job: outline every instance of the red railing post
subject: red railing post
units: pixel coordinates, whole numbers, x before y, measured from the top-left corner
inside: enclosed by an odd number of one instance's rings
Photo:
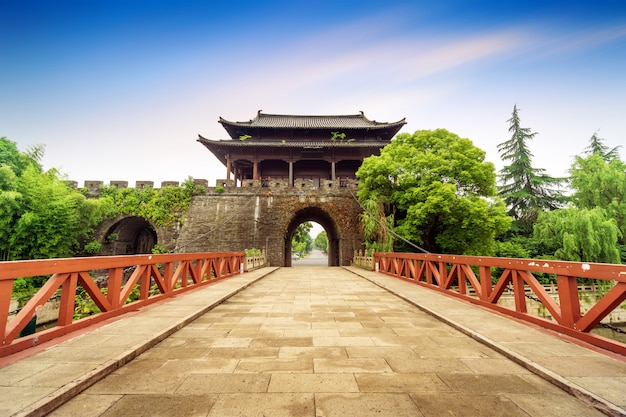
[[[173,291],[174,286],[174,282],[172,281],[173,273],[173,262],[166,262],[163,266],[163,280],[165,288],[165,293],[169,293]]]
[[[515,307],[517,312],[523,313],[527,313],[527,306],[526,301],[524,280],[521,276],[518,271],[514,270],[512,273],[512,280],[514,293]]]
[[[439,279],[438,284],[441,289],[445,289],[448,277],[447,269],[447,265],[446,262],[439,261],[441,262],[438,263],[439,267]]]
[[[481,288],[480,295],[480,300],[488,300],[491,295],[492,290],[493,286],[491,272],[491,266],[480,266],[479,270],[480,288]]]
[[[561,315],[561,324],[571,328],[575,328],[575,323],[581,318],[580,309],[580,303],[578,295],[578,289],[576,277],[560,275],[557,275],[557,288],[560,305]]]
[[[148,298],[151,285],[151,278],[152,270],[151,266],[147,266],[143,272],[141,277],[139,286],[140,294],[139,299],[144,300]]]
[[[7,323],[10,310],[10,304],[14,279],[0,279],[0,345],[5,345],[6,327],[5,323]]]
[[[122,286],[123,274],[123,268],[110,268],[109,272],[107,290],[107,297],[112,309],[116,309],[120,307],[120,298]]]
[[[78,273],[70,273],[69,279],[66,280],[62,286],[59,312],[57,326],[66,326],[72,323],[74,315],[74,305],[76,297],[76,291],[78,279]]]

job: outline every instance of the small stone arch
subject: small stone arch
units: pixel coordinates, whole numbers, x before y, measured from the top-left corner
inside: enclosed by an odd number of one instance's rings
[[[292,267],[292,246],[291,244],[293,235],[296,229],[301,223],[309,221],[318,223],[323,227],[327,234],[328,240],[328,266],[340,266],[340,244],[339,246],[340,237],[338,229],[332,217],[325,211],[318,207],[307,207],[296,212],[289,224],[285,236],[284,249],[285,247],[284,258],[284,266],[288,267]]]
[[[102,244],[100,255],[110,256],[115,255],[128,255],[152,253],[152,249],[158,242],[157,233],[154,226],[146,219],[138,216],[127,216],[123,217],[119,217],[111,221],[102,223],[95,234],[96,239]]]

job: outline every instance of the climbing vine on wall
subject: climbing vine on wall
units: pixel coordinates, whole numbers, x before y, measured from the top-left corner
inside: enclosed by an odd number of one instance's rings
[[[195,184],[192,178],[188,178],[180,187],[172,186],[166,186],[159,189],[148,187],[143,189],[129,188],[118,188],[110,186],[101,187],[101,195],[99,202],[103,207],[107,217],[114,217],[121,214],[129,214],[145,218],[157,226],[166,226],[180,219],[187,212],[193,195],[205,191],[204,187]]]

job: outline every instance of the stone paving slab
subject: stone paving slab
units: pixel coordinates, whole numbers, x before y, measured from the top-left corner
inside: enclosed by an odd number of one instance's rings
[[[223,281],[222,294],[233,292],[232,297],[212,303],[208,287],[176,298],[184,312],[167,326],[162,319],[179,311],[171,302],[149,309],[134,316],[151,321],[140,332],[149,338],[152,331],[151,349],[137,348],[149,342],[129,336],[125,353],[117,351],[127,343],[116,339],[132,335],[133,327],[123,320],[75,339],[83,350],[94,352],[95,361],[69,345],[50,348],[40,361],[36,355],[0,369],[0,415],[95,416],[296,416],[319,417],[348,416],[582,416],[623,415],[625,363],[603,356],[522,324],[506,325],[506,319],[476,307],[417,286],[376,273],[350,268],[311,267],[268,270]],[[564,361],[550,363],[549,358],[586,359],[587,373]],[[52,372],[60,363],[58,386],[45,387],[53,378],[35,376],[40,372]],[[473,334],[472,322],[490,337]],[[118,336],[114,325],[130,333]],[[87,372],[77,378],[73,366]],[[429,309],[438,310],[443,316],[437,317]],[[100,337],[101,344],[87,338]],[[171,328],[168,338],[161,336]],[[392,293],[402,294],[404,301]]]
[[[190,323],[210,309],[275,270],[275,268],[264,268],[204,286],[196,290],[184,293],[160,303],[154,304],[127,315],[123,318],[86,333],[78,333],[75,337],[25,358],[12,362],[10,357],[2,359],[0,370],[0,416],[11,416],[44,415],[76,395],[92,384],[121,367],[140,354]],[[214,373],[222,369],[235,369],[237,363],[209,363],[204,365]],[[169,375],[163,375],[160,387],[153,390],[160,393],[167,392],[167,386],[173,384]],[[147,372],[142,384],[146,385],[159,379]],[[226,330],[211,334],[217,340],[225,335]],[[94,404],[88,407],[90,412],[99,408]],[[112,397],[106,396],[104,402],[109,402]],[[185,355],[190,355],[190,350],[184,350]],[[105,412],[109,406],[101,406]],[[119,372],[124,373],[123,367]]]

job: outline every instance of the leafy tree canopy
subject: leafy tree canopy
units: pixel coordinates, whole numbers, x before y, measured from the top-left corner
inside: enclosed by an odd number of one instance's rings
[[[87,200],[80,192],[68,186],[54,169],[44,172],[38,161],[42,154],[44,147],[37,147],[29,154],[20,152],[14,143],[4,138],[0,138],[0,231],[0,259],[6,260],[51,258],[72,256],[78,248],[81,238],[85,237],[101,219],[101,213],[96,202]]]
[[[614,220],[609,218],[603,208],[584,209],[568,208],[541,213],[535,226],[535,236],[543,241],[548,248],[554,251],[554,257],[558,259],[580,262],[591,262],[620,263],[620,253],[616,245],[618,238],[621,234]]]
[[[617,158],[611,159],[608,163],[602,155],[597,153],[584,158],[577,156],[570,171],[572,188],[575,190],[572,196],[572,200],[576,207],[583,209],[601,208],[605,210],[608,217],[614,219],[621,235],[619,241],[623,246],[626,233],[626,164]]]
[[[0,137],[0,166],[7,166],[16,176],[20,176],[25,169],[30,166],[41,172],[42,168],[39,162],[43,155],[44,145],[37,145],[31,148],[25,153],[19,151],[16,144],[5,137]]]
[[[296,229],[292,237],[292,252],[301,254],[308,253],[311,249],[313,244],[313,240],[309,234],[309,233],[313,226],[310,222],[302,222]]]
[[[325,252],[329,251],[328,250],[328,239],[326,231],[322,231],[315,237],[314,242],[314,246]]]
[[[469,254],[492,254],[494,237],[508,229],[511,219],[506,215],[504,203],[495,196],[495,170],[493,164],[484,161],[485,152],[477,147],[468,139],[463,139],[443,128],[432,131],[426,130],[418,131],[413,134],[400,134],[376,156],[366,158],[356,174],[360,180],[358,197],[367,206],[369,199],[383,206],[385,218],[393,213],[396,224],[395,232],[409,240],[423,246],[431,252]]]
[[[617,148],[610,149],[604,145],[603,140],[594,135],[582,156],[576,156],[570,171],[570,181],[573,192],[571,199],[572,206],[566,209],[562,209],[540,215],[534,229],[535,238],[541,240],[547,249],[547,253],[559,259],[575,261],[619,263],[624,260],[626,225],[626,166],[616,154]]]

